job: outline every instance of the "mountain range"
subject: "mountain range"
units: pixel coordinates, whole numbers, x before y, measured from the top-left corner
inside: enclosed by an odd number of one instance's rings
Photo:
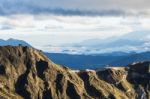
[[[82,54],[70,54],[56,53],[52,53],[44,52],[46,56],[54,62],[62,65],[67,66],[73,69],[93,69],[102,68],[106,66],[125,66],[129,64],[134,63],[141,61],[149,61],[150,59],[150,52],[148,51],[139,53],[135,52],[124,52],[118,51],[116,52],[107,53],[95,54],[90,54],[86,55]],[[13,39],[10,39],[6,40],[0,40],[0,45],[2,46],[6,45],[10,45],[14,46],[21,45],[25,46],[32,47],[31,45],[26,42],[22,40]]]
[[[26,46],[0,46],[0,99],[150,99],[150,61],[144,62],[140,62],[128,65],[127,67],[106,67],[102,69],[92,70],[88,69],[84,70],[72,70],[65,66],[66,67],[56,64],[48,58],[40,51],[33,48],[30,48]]]
[[[134,52],[132,51],[138,52],[142,52],[149,51],[150,49],[150,31],[146,30],[142,31],[136,31],[124,34],[124,35],[119,36],[115,37],[111,37],[103,39],[99,39],[97,38],[85,40],[79,43],[75,43],[68,45],[73,47],[70,49],[68,49],[68,52],[73,53],[77,53],[84,54],[93,54],[108,53],[121,51],[124,52]],[[72,52],[72,49],[74,49],[75,49],[74,52]],[[60,47],[61,49],[61,46]]]
[[[141,61],[149,61],[150,59],[150,52],[135,53],[135,52],[130,53],[126,53],[120,54],[122,53],[113,52],[115,53],[109,53],[93,55],[73,55],[69,54],[53,53],[45,53],[48,57],[56,63],[60,63],[59,64],[67,66],[73,69],[93,69],[102,68],[108,66],[112,67],[113,66],[119,66],[119,67],[123,66],[127,66],[128,64],[135,63]]]

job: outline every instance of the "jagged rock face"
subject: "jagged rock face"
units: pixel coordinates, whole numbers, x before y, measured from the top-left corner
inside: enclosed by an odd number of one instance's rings
[[[131,65],[127,68],[121,67],[123,68],[114,68],[96,71],[85,71],[75,72],[67,67],[63,67],[54,63],[47,58],[41,52],[31,48],[19,46],[15,47],[10,46],[0,47],[0,99],[57,99],[150,99],[150,86],[149,88],[150,76],[147,70],[149,64],[146,64],[147,68],[144,68],[146,72],[141,73],[138,68]],[[143,64],[140,64],[140,69]]]
[[[73,72],[69,69],[55,64],[46,57],[39,51],[30,48],[18,46],[19,47],[13,47],[8,46],[4,47],[0,47],[0,96],[4,98],[5,99],[9,98],[14,99],[23,99],[21,98],[30,99],[64,99],[77,98],[75,99],[85,98],[89,99],[92,97],[88,96],[88,95],[84,89],[84,84],[82,80]]]

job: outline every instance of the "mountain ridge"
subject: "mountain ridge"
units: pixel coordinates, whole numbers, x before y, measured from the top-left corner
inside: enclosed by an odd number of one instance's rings
[[[89,70],[75,71],[63,66],[56,64],[47,58],[41,51],[25,46],[0,46],[0,98],[5,99],[140,99],[143,97],[149,99],[150,97],[150,88],[149,84],[150,78],[150,62],[143,62],[132,64],[127,67],[112,67],[96,70]]]
[[[150,60],[150,54],[147,50],[147,52],[138,53],[134,52],[124,52],[119,51],[115,52],[108,53],[94,54],[72,54],[54,53],[48,53],[44,52],[47,57],[52,60],[56,63],[58,63],[62,65],[68,66],[73,69],[91,69],[102,68],[109,65],[110,66],[124,66],[130,64],[134,62],[142,61],[146,61]],[[4,42],[6,43],[3,43],[3,46],[6,45],[19,46],[17,45],[24,46],[32,47],[31,45],[26,42],[22,40],[20,40],[9,38],[11,39],[5,40],[0,40],[0,44],[1,46],[3,41]],[[68,61],[69,60],[71,61]]]

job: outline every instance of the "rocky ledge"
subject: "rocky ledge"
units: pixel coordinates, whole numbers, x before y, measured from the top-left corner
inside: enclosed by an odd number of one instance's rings
[[[14,47],[10,46],[4,46],[0,48],[0,99],[150,99],[150,62],[145,62],[135,63],[130,65],[126,67],[116,67],[106,68],[102,70],[95,70],[75,71],[70,69],[66,67],[61,66],[54,63],[50,60],[40,51],[31,48],[19,46]]]

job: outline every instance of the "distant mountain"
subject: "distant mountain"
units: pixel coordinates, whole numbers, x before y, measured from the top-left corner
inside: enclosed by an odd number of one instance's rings
[[[108,54],[110,55],[103,55],[105,54],[101,55],[73,55],[69,54],[53,53],[45,53],[50,59],[56,63],[66,66],[67,66],[73,69],[88,69],[86,68],[93,69],[99,67],[99,68],[104,66],[108,63],[115,61],[117,59],[122,58],[122,56],[115,56]]]
[[[150,38],[150,30],[143,30],[139,31],[134,31],[126,34],[120,37],[123,38],[127,39],[128,37],[128,39],[137,40],[143,40],[148,39],[149,36]]]
[[[119,66],[122,65],[122,66],[127,65],[134,62],[145,61],[150,61],[150,52],[144,52],[142,53],[137,53],[129,55],[126,56],[121,58],[122,59],[118,59],[110,63],[111,64]],[[116,62],[117,62],[117,63],[116,64]]]
[[[20,40],[9,38],[11,39],[6,40],[0,39],[0,46],[4,46],[8,45],[15,46],[21,45],[31,47],[31,45],[26,42],[22,40]]]
[[[127,52],[117,51],[115,52],[106,53],[96,54],[77,54],[71,54],[53,53],[45,53],[46,55],[56,63],[66,66],[68,66],[73,69],[87,69],[87,68],[91,69],[100,68],[106,66],[114,66],[112,65],[119,66],[124,66],[134,62],[143,61],[149,61],[150,59],[150,52],[147,51],[147,52],[138,53],[134,52]],[[10,45],[14,46],[21,45],[31,47],[31,45],[26,42],[22,40],[13,39],[3,40],[1,38],[0,42],[0,46]]]
[[[53,53],[45,53],[48,57],[56,63],[58,63],[62,65],[67,66],[73,69],[88,69],[86,68],[91,69],[102,68],[106,66],[125,66],[134,62],[145,61],[150,61],[150,52],[137,53],[135,52],[128,53],[122,52],[113,52],[111,53],[96,54],[92,55],[73,55],[69,54]]]
[[[72,44],[72,46],[73,46],[80,50],[82,48],[84,48],[82,52],[88,54],[88,53],[91,54],[98,53],[96,54],[101,53],[108,53],[116,51],[130,52],[131,51],[140,52],[149,51],[150,49],[150,31],[148,30],[146,31],[137,31],[131,32],[121,36],[117,37],[112,37],[104,39],[98,39],[98,38],[86,40],[76,44]]]

